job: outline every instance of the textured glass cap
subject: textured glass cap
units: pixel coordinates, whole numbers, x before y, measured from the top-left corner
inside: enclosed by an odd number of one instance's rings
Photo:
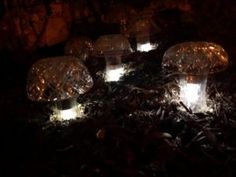
[[[92,40],[86,37],[76,37],[78,38],[74,38],[68,41],[65,46],[65,55],[70,55],[75,56],[84,61],[87,59],[93,50],[94,46],[94,44]]]
[[[33,64],[28,74],[27,87],[27,94],[29,99],[35,101],[57,101],[75,97],[88,91],[93,85],[93,81],[87,69],[77,58],[68,56],[62,56],[58,57],[54,57],[42,59],[37,62]]]
[[[130,54],[132,51],[132,49],[128,40],[126,37],[120,34],[111,34],[109,35],[104,35],[98,38],[95,43],[94,48],[94,55],[98,57],[104,57],[104,55],[117,55],[121,56]]]
[[[183,73],[192,74],[198,75],[201,74],[213,73],[218,72],[226,68],[228,64],[228,55],[224,49],[219,45],[213,43],[205,42],[185,42],[173,46],[168,49],[165,53],[163,57],[162,66],[167,69],[175,72],[175,71]]]

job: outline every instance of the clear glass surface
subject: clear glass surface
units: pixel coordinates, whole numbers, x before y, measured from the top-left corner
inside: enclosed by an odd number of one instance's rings
[[[88,91],[93,85],[93,81],[87,69],[77,58],[68,56],[61,56],[59,57],[54,57],[42,59],[33,64],[28,74],[27,85],[27,94],[29,99],[35,101],[55,101],[62,100],[70,98],[75,97]]]

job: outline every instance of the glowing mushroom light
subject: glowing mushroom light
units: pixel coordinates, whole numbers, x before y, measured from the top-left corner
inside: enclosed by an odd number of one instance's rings
[[[150,24],[149,21],[148,21],[144,19],[137,21],[135,25],[136,27],[136,33],[135,33],[137,45],[137,51],[143,52],[147,52],[153,49],[153,47],[150,42],[149,28]]]
[[[109,35],[104,35],[98,38],[95,43],[94,46],[94,55],[97,57],[105,57],[106,62],[105,81],[108,82],[115,82],[120,80],[120,78],[124,73],[124,69],[122,63],[122,56],[129,55],[132,51],[130,44],[127,38],[120,34],[111,34]]]
[[[150,42],[150,38],[151,24],[151,20],[146,18],[141,18],[143,19],[139,19],[135,24],[135,34],[137,46],[137,51],[144,52],[148,52],[157,48],[158,46],[158,44],[154,44]]]
[[[68,56],[62,56],[60,57],[54,57],[42,59],[33,64],[28,74],[27,87],[27,95],[30,100],[35,101],[53,102],[54,106],[53,109],[53,113],[50,117],[50,121],[60,121],[74,119],[79,118],[83,116],[83,106],[77,103],[77,97],[81,94],[86,93],[93,85],[93,81],[86,68],[77,58]]]
[[[174,72],[178,72],[180,76],[179,79],[179,83],[180,91],[179,98],[184,104],[188,108],[192,110],[192,112],[199,112],[207,110],[207,102],[206,104],[207,97],[206,90],[207,80],[208,74],[210,74],[221,71],[227,67],[228,63],[228,56],[224,49],[220,46],[216,44],[207,42],[185,42],[173,46],[168,49],[163,56],[163,60],[162,64],[163,68]]]

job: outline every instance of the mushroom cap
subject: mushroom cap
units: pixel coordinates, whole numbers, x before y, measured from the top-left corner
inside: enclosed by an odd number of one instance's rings
[[[175,72],[179,72],[183,74],[189,74],[198,75],[218,72],[225,69],[227,67],[228,63],[228,55],[224,49],[221,46],[214,43],[206,42],[183,42],[185,43],[180,43],[169,48],[164,54],[162,64],[163,68]]]
[[[94,42],[90,39],[87,37],[75,37],[77,38],[73,38],[66,43],[64,51],[65,53],[65,55],[69,55],[74,56],[78,58],[83,61],[85,61],[89,56],[93,50],[94,46]]]
[[[57,57],[44,58],[40,60],[33,64],[28,74],[27,83],[27,94],[29,99],[33,101],[59,101],[75,97],[88,91],[93,85],[93,81],[87,69],[77,58],[69,56],[61,56]]]
[[[96,41],[94,45],[94,56],[99,57],[104,57],[104,55],[123,56],[132,53],[132,49],[128,40],[126,37],[120,34],[111,34],[109,35],[104,35],[99,37]]]

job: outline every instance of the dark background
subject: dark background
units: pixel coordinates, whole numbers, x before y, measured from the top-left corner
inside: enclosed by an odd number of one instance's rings
[[[8,2],[0,0],[0,73],[1,81],[0,108],[1,154],[2,176],[63,176],[174,176],[222,176],[227,177],[235,176],[234,164],[236,155],[229,158],[230,163],[221,169],[224,157],[220,157],[218,148],[214,149],[218,162],[212,157],[206,158],[198,157],[198,146],[189,148],[186,152],[175,153],[173,160],[169,163],[169,155],[174,152],[168,149],[166,145],[162,146],[157,145],[165,142],[156,137],[154,125],[153,141],[148,139],[148,147],[145,146],[145,154],[141,150],[144,145],[139,142],[141,132],[148,127],[132,129],[132,125],[127,124],[126,130],[120,129],[120,121],[104,120],[107,116],[95,121],[90,119],[83,123],[73,123],[68,126],[55,126],[48,123],[48,112],[44,104],[31,102],[27,99],[26,90],[27,73],[34,62],[44,57],[64,55],[64,44],[73,36],[85,35],[94,40],[103,34],[115,33],[119,32],[119,24],[104,23],[102,16],[108,12],[112,5],[117,4],[128,5],[140,11],[149,6],[151,1],[138,0],[120,1],[95,1],[89,0],[85,1],[65,1],[72,6],[77,3],[82,4],[80,11],[87,9],[89,16],[84,13],[78,18],[73,17],[69,26],[69,35],[65,40],[53,45],[39,45],[37,39],[34,45],[27,47],[26,36],[18,35],[11,19],[17,16],[22,17],[21,11],[26,10],[31,15],[30,9],[42,3],[46,8],[48,17],[51,15],[50,3],[55,1],[34,1],[20,0]],[[157,4],[153,18],[160,30],[155,37],[162,43],[161,48],[153,55],[158,57],[157,67],[161,62],[161,57],[166,49],[172,45],[184,41],[209,41],[222,45],[229,55],[229,66],[225,76],[219,76],[222,83],[226,83],[228,90],[233,90],[235,86],[235,49],[236,33],[235,24],[236,8],[234,0],[207,0],[203,1],[191,0],[176,1],[160,0]],[[94,136],[100,131],[106,130],[108,138],[101,142]],[[229,139],[235,139],[235,125],[232,124]],[[235,155],[235,141],[231,140],[234,147],[231,152]],[[168,163],[164,160],[162,154],[168,155]],[[128,163],[130,157],[131,165],[123,165],[122,163]],[[229,94],[235,99],[235,91]],[[119,148],[115,148],[120,138],[120,144]],[[153,153],[160,153],[153,155],[158,158],[151,159]],[[137,132],[135,133],[129,132],[129,130]],[[209,173],[216,169],[215,173]],[[140,139],[145,140],[145,136]]]

